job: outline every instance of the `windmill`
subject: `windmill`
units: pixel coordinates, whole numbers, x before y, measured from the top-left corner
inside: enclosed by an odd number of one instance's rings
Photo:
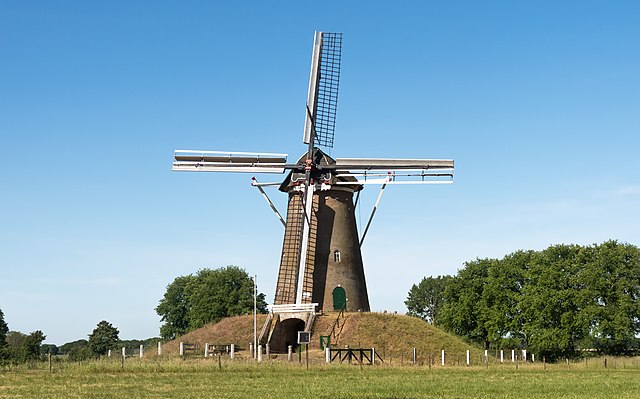
[[[298,330],[310,331],[316,310],[370,311],[361,251],[361,247],[385,187],[396,184],[439,184],[452,182],[454,165],[453,160],[415,159],[332,158],[320,148],[333,148],[341,62],[342,33],[315,32],[303,138],[308,150],[294,163],[288,163],[286,154],[179,150],[175,151],[172,171],[274,173],[289,172],[284,181],[273,183],[260,183],[253,177],[252,184],[259,189],[285,228],[282,250],[274,302],[269,316],[260,334],[260,342],[270,342],[272,350],[282,349],[294,342]],[[358,235],[355,212],[361,190],[368,184],[381,185],[380,193],[361,237]],[[286,223],[262,187],[275,186],[288,195]]]

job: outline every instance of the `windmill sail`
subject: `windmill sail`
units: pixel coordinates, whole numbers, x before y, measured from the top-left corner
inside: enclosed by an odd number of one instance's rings
[[[174,153],[174,161],[172,165],[172,171],[226,172],[267,173],[284,173],[286,166],[287,154],[260,153],[236,152],[212,151],[188,150],[176,150]]]
[[[339,84],[342,43],[342,33],[315,32],[307,105],[307,109],[303,142],[308,145],[312,140],[312,135],[315,127],[315,145],[333,148]]]

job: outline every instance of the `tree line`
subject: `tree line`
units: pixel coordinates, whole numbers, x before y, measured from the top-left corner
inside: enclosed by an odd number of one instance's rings
[[[137,350],[141,344],[147,347],[154,345],[160,338],[152,338],[144,340],[119,340],[119,330],[110,323],[104,320],[98,323],[95,329],[88,335],[88,339],[82,339],[64,344],[60,346],[42,343],[46,338],[45,334],[39,330],[27,334],[17,331],[10,331],[4,317],[2,310],[0,308],[0,364],[13,364],[30,363],[45,359],[48,354],[55,355],[66,355],[69,360],[76,361],[94,358],[98,358],[107,354],[109,350],[119,349],[124,347],[128,350]]]
[[[156,313],[162,317],[161,335],[163,339],[168,340],[226,317],[253,313],[254,281],[242,268],[230,266],[219,269],[201,269],[197,273],[178,277],[168,285],[164,296],[156,308]],[[0,308],[0,363],[19,363],[43,359],[47,354],[67,356],[69,360],[75,361],[104,356],[108,351],[124,347],[128,350],[138,350],[140,345],[148,348],[156,344],[161,338],[151,338],[144,340],[120,340],[118,329],[103,319],[86,339],[81,339],[59,346],[41,343],[47,338],[41,330],[26,334],[16,331],[10,331],[4,319],[4,315]],[[267,305],[264,293],[259,293],[256,298],[257,312],[267,313]]]
[[[488,349],[527,349],[549,359],[578,356],[582,352],[615,355],[624,355],[636,352],[640,347],[638,336],[640,332],[640,249],[632,245],[615,241],[586,246],[572,245],[555,245],[541,251],[517,251],[499,259],[477,259],[465,263],[455,276],[427,277],[411,287],[406,302],[409,313],[483,346]]]
[[[7,324],[4,319],[4,314],[0,308],[0,364],[7,362],[16,363],[20,363],[34,361],[38,359],[40,355],[40,347],[46,336],[39,330],[26,334],[15,331],[10,331]]]

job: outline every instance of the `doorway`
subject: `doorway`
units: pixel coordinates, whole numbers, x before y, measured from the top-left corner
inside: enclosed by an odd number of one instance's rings
[[[346,292],[344,288],[339,285],[333,290],[333,307],[334,311],[340,311],[343,309],[347,310],[346,309]]]

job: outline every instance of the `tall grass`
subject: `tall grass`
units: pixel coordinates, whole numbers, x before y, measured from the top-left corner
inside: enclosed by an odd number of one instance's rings
[[[487,398],[506,397],[543,398],[599,398],[603,397],[636,398],[640,389],[638,374],[640,358],[624,358],[607,359],[608,368],[604,370],[603,359],[592,359],[588,361],[550,364],[518,364],[506,363],[501,365],[442,367],[386,365],[361,367],[357,365],[339,364],[314,364],[308,369],[297,362],[266,361],[258,365],[251,360],[221,361],[206,359],[147,359],[131,358],[126,360],[123,368],[119,359],[107,359],[79,363],[56,362],[50,374],[47,362],[34,368],[23,366],[0,372],[0,398],[94,398],[125,397],[164,398],[344,398]]]

